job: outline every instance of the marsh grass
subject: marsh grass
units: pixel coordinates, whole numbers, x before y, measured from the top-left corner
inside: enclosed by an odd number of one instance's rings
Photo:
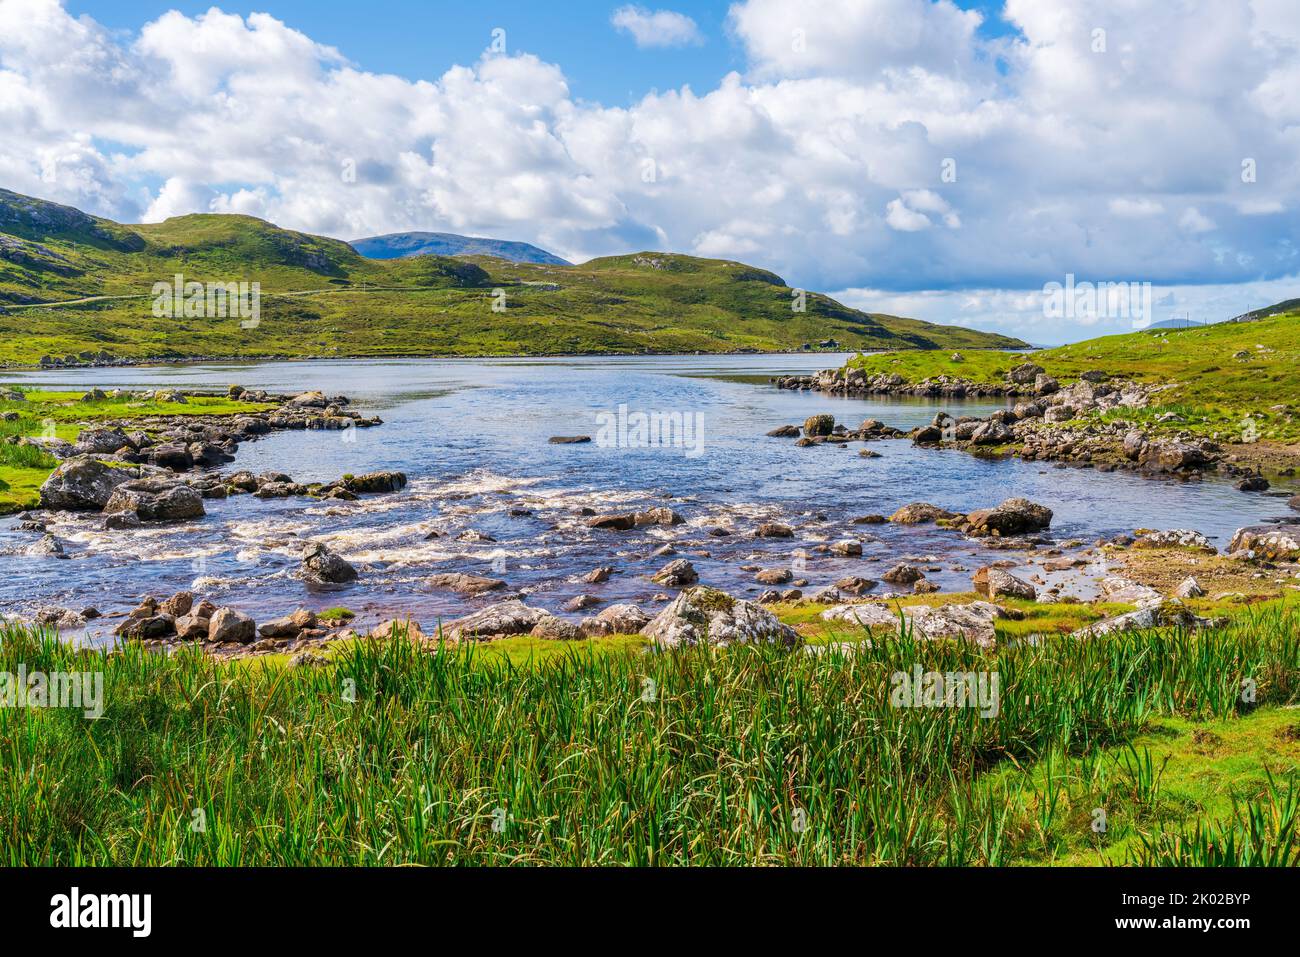
[[[432,652],[400,639],[349,644],[325,667],[290,668],[279,662],[220,663],[184,649],[166,657],[129,646],[114,654],[73,650],[46,633],[11,627],[0,633],[0,670],[104,670],[105,716],[89,722],[77,711],[0,709],[0,862],[7,864],[604,864],[667,865],[838,864],[957,865],[1052,861],[1066,848],[1107,842],[1087,828],[1090,788],[1127,804],[1161,801],[1160,767],[1124,745],[1161,715],[1241,723],[1255,706],[1290,703],[1300,691],[1299,617],[1289,605],[1248,610],[1224,628],[1187,634],[1131,634],[1081,641],[1059,638],[994,652],[951,642],[918,643],[907,635],[818,656],[745,646],[653,654],[625,646],[603,653],[593,649],[521,664],[469,645]],[[1000,706],[994,719],[965,708],[897,708],[890,706],[890,676],[915,664],[936,672],[995,670],[1001,678]],[[1149,814],[1132,826],[1148,829],[1152,858],[1201,853],[1184,849],[1196,834],[1161,845],[1166,824],[1181,836],[1185,815]],[[1224,823],[1261,861],[1285,852],[1281,827],[1253,826],[1245,809],[1240,823]],[[1256,704],[1241,699],[1243,678],[1256,682]]]

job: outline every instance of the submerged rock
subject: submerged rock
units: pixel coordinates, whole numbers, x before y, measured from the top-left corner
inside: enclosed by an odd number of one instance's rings
[[[968,531],[977,535],[1011,535],[1040,530],[1050,526],[1053,515],[1052,510],[1023,498],[1011,498],[990,509],[975,510],[967,516]]]
[[[449,590],[461,594],[473,596],[505,587],[507,583],[503,580],[462,573],[444,573],[430,576],[427,580],[432,587]]]
[[[654,582],[671,587],[681,588],[693,585],[699,580],[698,574],[691,563],[685,559],[676,559],[659,570],[652,578]]]

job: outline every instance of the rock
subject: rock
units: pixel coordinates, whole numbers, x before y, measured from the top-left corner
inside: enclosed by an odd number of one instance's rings
[[[759,571],[756,576],[756,581],[762,584],[775,585],[784,584],[790,582],[793,577],[791,570],[787,568],[770,568]]]
[[[635,528],[637,524],[637,517],[633,512],[624,514],[600,515],[590,518],[585,522],[588,527],[599,529],[619,531],[626,531]]]
[[[340,584],[356,580],[358,576],[356,569],[341,557],[335,554],[324,543],[314,542],[307,544],[304,548],[302,561],[305,573],[308,578],[321,583]]]
[[[407,476],[403,472],[383,471],[378,471],[355,476],[347,477],[342,481],[347,490],[357,494],[374,494],[389,493],[399,491],[407,485]]]
[[[69,557],[65,552],[63,544],[52,534],[46,534],[37,542],[27,547],[24,551],[25,555],[31,557],[46,557],[58,559],[65,559]]]
[[[1163,472],[1170,472],[1200,468],[1212,463],[1210,457],[1201,446],[1179,441],[1153,441],[1147,443],[1142,449],[1139,459],[1140,464],[1149,470]]]
[[[249,644],[255,640],[257,631],[255,623],[251,617],[228,607],[221,607],[210,617],[208,640],[215,643],[228,643]]]
[[[915,594],[928,594],[937,592],[941,590],[941,586],[923,577],[914,583],[913,590]]]
[[[862,595],[874,589],[878,585],[877,581],[861,577],[853,576],[840,579],[835,582],[833,588],[840,592],[855,595]]]
[[[1023,420],[1031,418],[1037,418],[1043,416],[1043,407],[1039,403],[1031,401],[1023,401],[1015,404],[1012,411],[1013,416],[1018,420]]]
[[[1175,588],[1174,592],[1174,596],[1180,599],[1188,599],[1201,597],[1205,595],[1205,591],[1195,577],[1188,577]]]
[[[373,640],[382,641],[404,638],[416,642],[423,642],[433,640],[424,633],[419,623],[407,618],[385,620],[370,630],[367,636]]]
[[[793,425],[785,425],[772,430],[765,434],[769,437],[774,437],[797,438],[800,436],[800,427]]]
[[[40,489],[40,503],[43,508],[54,510],[87,510],[102,511],[117,486],[135,477],[134,470],[112,467],[98,460],[82,456],[63,461],[50,475]]]
[[[615,571],[612,567],[599,567],[586,574],[583,578],[584,583],[594,584],[605,583]]]
[[[530,632],[531,636],[551,640],[573,641],[581,639],[583,635],[578,626],[564,619],[548,614],[539,619]]]
[[[682,516],[670,508],[664,507],[656,507],[637,512],[635,516],[635,525],[640,526],[673,526],[684,523]]]
[[[1243,527],[1236,531],[1228,547],[1228,553],[1249,552],[1253,557],[1269,560],[1292,560],[1300,558],[1300,524],[1277,524],[1275,525],[1259,525]]]
[[[912,565],[905,563],[899,563],[882,576],[885,581],[898,584],[911,584],[919,580],[923,577],[922,573]]]
[[[684,588],[698,582],[698,575],[691,563],[685,559],[676,559],[665,566],[652,576],[652,581],[669,587]]]
[[[92,428],[83,430],[79,433],[75,446],[76,454],[113,454],[124,447],[128,447],[132,444],[124,432],[119,429],[111,428]]]
[[[973,511],[967,517],[968,526],[973,534],[996,534],[1002,535],[1021,534],[1049,527],[1053,516],[1052,510],[1023,498],[1013,498],[1005,501],[994,508]]]
[[[789,538],[793,537],[793,531],[789,526],[778,523],[764,523],[759,525],[755,532],[755,537],[772,538]]]
[[[1123,443],[1123,453],[1129,460],[1136,461],[1140,459],[1148,444],[1148,440],[1145,434],[1135,429],[1126,433]]]
[[[317,617],[314,612],[306,609],[299,609],[290,615],[267,622],[258,629],[260,634],[265,638],[276,639],[290,639],[297,638],[304,629],[316,628],[317,623]]]
[[[176,618],[174,625],[176,636],[179,640],[188,641],[206,641],[210,632],[210,619],[194,614],[186,614]]]
[[[124,513],[134,514],[142,521],[183,521],[202,517],[206,514],[200,494],[188,485],[163,479],[147,478],[131,480],[120,484],[113,492],[104,509],[107,514]]]
[[[1029,599],[1037,598],[1037,590],[1033,585],[1001,569],[990,566],[986,566],[977,570],[973,578],[973,586],[976,592],[988,598],[996,598],[1000,596]]]
[[[188,447],[177,443],[169,443],[155,446],[149,449],[147,457],[149,464],[159,468],[163,468],[176,472],[183,472],[191,470],[194,465],[194,458]]]
[[[995,621],[1007,616],[1004,610],[993,603],[978,601],[967,604],[945,605],[933,608],[921,605],[894,608],[880,604],[871,603],[837,606],[824,611],[821,617],[828,621],[838,621],[869,628],[888,628],[900,633],[908,627],[915,637],[924,639],[961,638],[987,647],[996,643]]]
[[[194,604],[194,595],[188,591],[181,591],[173,595],[161,604],[160,610],[177,618],[190,614]]]
[[[581,622],[579,626],[583,634],[593,638],[615,634],[639,634],[650,620],[650,616],[633,604],[616,604],[603,609],[600,613]]]
[[[844,556],[861,556],[863,553],[863,548],[861,542],[854,540],[841,540],[831,544],[830,549],[831,553]]]
[[[1235,488],[1240,491],[1249,492],[1256,492],[1265,491],[1270,488],[1270,484],[1268,480],[1258,475],[1247,477],[1236,483]]]
[[[1013,368],[1006,376],[1007,380],[1015,384],[1024,385],[1029,385],[1034,383],[1039,375],[1043,374],[1045,370],[1040,366],[1031,362],[1025,362]]]
[[[803,428],[805,436],[809,437],[828,436],[833,432],[835,423],[834,415],[829,414],[818,414],[809,417],[805,422]]]
[[[505,587],[507,583],[503,580],[462,573],[444,573],[430,576],[427,581],[431,587],[448,590],[461,594],[473,596]]]
[[[704,643],[717,646],[739,643],[774,642],[790,647],[798,644],[800,640],[796,632],[758,604],[738,599],[712,588],[697,586],[682,592],[646,626],[643,633],[656,647],[673,648]]]
[[[1040,373],[1035,377],[1033,387],[1035,396],[1048,396],[1060,391],[1060,386],[1056,379],[1044,373]]]
[[[989,421],[979,425],[972,433],[970,440],[974,445],[987,445],[1004,444],[1013,440],[1015,436],[1007,426],[997,421]]]
[[[1115,603],[1132,604],[1141,606],[1157,603],[1163,600],[1163,596],[1154,589],[1119,576],[1111,576],[1102,580],[1100,584],[1101,593],[1105,601]]]
[[[497,636],[526,634],[530,632],[543,617],[549,617],[548,612],[527,606],[515,599],[493,604],[444,626],[443,633],[453,640],[473,639]]]
[[[1214,624],[1209,620],[1198,617],[1179,601],[1162,599],[1154,603],[1125,614],[1114,616],[1073,632],[1075,638],[1095,637],[1132,631],[1170,627],[1186,629],[1201,628]]]
[[[128,530],[142,527],[143,523],[137,514],[133,512],[119,512],[106,515],[103,526],[107,530]]]
[[[601,603],[601,599],[594,596],[582,594],[574,597],[564,604],[563,610],[570,612],[578,612]]]
[[[1196,549],[1213,553],[1216,549],[1206,536],[1194,530],[1175,529],[1166,531],[1146,531],[1134,539],[1132,548],[1172,548],[1176,547]]]
[[[329,402],[322,392],[316,391],[309,391],[300,394],[289,400],[288,405],[305,408],[324,408],[328,406]]]
[[[580,435],[576,436],[553,436],[548,439],[549,444],[561,444],[561,445],[590,443],[592,440],[591,436],[585,435]]]
[[[957,514],[928,503],[919,502],[906,505],[900,508],[890,516],[889,521],[902,524],[918,524],[930,522],[940,519],[952,519],[957,517]]]
[[[860,525],[870,525],[883,524],[887,522],[887,518],[879,514],[868,514],[851,519],[851,524]]]

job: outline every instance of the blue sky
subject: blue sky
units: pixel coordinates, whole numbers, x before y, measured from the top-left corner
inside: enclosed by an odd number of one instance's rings
[[[546,61],[563,65],[574,96],[617,106],[630,105],[652,89],[667,90],[688,84],[698,92],[713,88],[727,72],[746,69],[744,52],[724,27],[730,3],[687,0],[669,6],[696,21],[705,42],[639,52],[632,38],[611,26],[611,13],[621,4],[608,0],[565,0],[549,3],[532,0],[477,0],[471,3],[442,0],[377,0],[359,5],[355,0],[260,0],[250,5],[225,4],[226,10],[265,11],[320,42],[334,47],[364,69],[397,74],[408,79],[434,79],[452,64],[473,62],[489,44],[493,28],[504,28],[512,51],[532,53]],[[172,9],[196,17],[214,5],[212,0],[170,0],[74,0],[66,5],[72,14],[87,14],[106,26],[129,32]],[[1001,4],[990,0],[960,0],[957,6],[984,14],[983,36],[993,37],[1015,32],[1000,16]]]
[[[622,0],[435,2],[424,0],[203,0],[0,0],[0,185],[126,222],[156,221],[192,212],[247,213],[289,228],[347,239],[407,230],[435,230],[531,242],[573,261],[649,249],[748,262],[864,309],[996,329],[1042,343],[1129,330],[1134,321],[1112,311],[1057,320],[1042,307],[1049,283],[1151,283],[1154,321],[1178,315],[1218,320],[1300,294],[1300,5],[1294,0],[800,0],[660,0],[621,13]],[[497,28],[505,30],[505,51],[488,52]]]

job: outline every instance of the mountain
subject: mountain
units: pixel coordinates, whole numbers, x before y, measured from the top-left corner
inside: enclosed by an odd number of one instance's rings
[[[1155,323],[1145,327],[1142,331],[1154,330],[1181,329],[1202,327],[1206,324],[1188,319],[1179,319],[1175,318]]]
[[[581,354],[785,351],[824,347],[845,350],[1022,348],[1023,343],[1005,336],[855,310],[823,295],[792,289],[777,275],[742,263],[652,252],[599,259],[579,266],[508,262],[496,257],[423,255],[387,260],[365,258],[343,241],[287,230],[248,216],[195,214],[146,225],[124,225],[0,189],[0,364],[146,358]],[[199,295],[195,312],[159,310],[155,286],[170,290],[178,275],[185,284],[259,283],[257,322],[209,308]]]
[[[572,265],[565,260],[528,243],[465,236],[449,233],[425,232],[405,232],[352,241],[350,245],[365,258],[385,260],[424,255],[451,256],[486,256],[518,263],[532,263],[554,265]]]

